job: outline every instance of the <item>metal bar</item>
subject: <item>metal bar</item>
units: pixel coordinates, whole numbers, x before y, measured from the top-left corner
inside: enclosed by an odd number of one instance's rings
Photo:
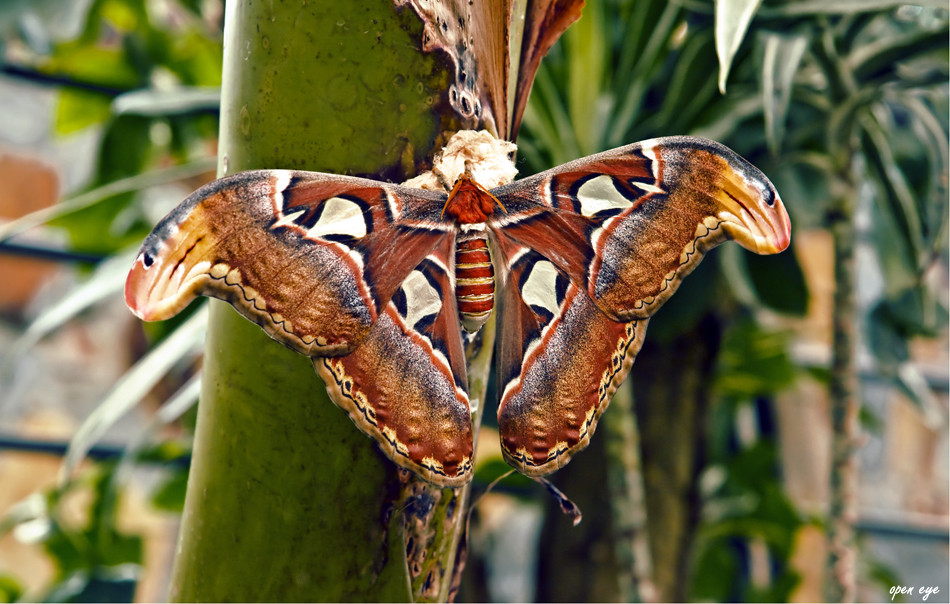
[[[65,250],[44,245],[5,242],[0,244],[0,254],[22,256],[58,262],[83,263],[98,264],[108,257],[100,254],[89,254]]]
[[[51,440],[44,440],[7,435],[0,435],[0,451],[11,451],[41,454],[61,457],[65,456],[69,445],[69,441]],[[95,444],[88,450],[87,457],[97,460],[111,460],[118,459],[125,453],[126,449],[123,445]],[[186,466],[190,464],[190,455],[175,459],[162,462],[146,459],[140,462],[157,465],[181,465]]]

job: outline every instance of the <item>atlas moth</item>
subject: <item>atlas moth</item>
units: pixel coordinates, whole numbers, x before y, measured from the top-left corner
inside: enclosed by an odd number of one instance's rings
[[[161,220],[143,244],[125,283],[127,304],[143,320],[161,320],[175,315],[199,294],[223,299],[279,342],[311,358],[333,401],[396,463],[441,486],[460,486],[472,478],[473,435],[462,331],[476,331],[494,311],[498,327],[494,351],[501,449],[508,463],[527,476],[541,476],[560,468],[588,444],[600,417],[631,366],[642,343],[648,321],[710,248],[729,238],[759,255],[781,252],[790,242],[790,220],[774,187],[760,171],[720,143],[692,137],[657,138],[604,152],[513,182],[512,146],[482,132],[462,131],[454,136],[426,178],[401,185],[335,174],[286,170],[261,170],[232,174],[202,187]],[[435,190],[438,179],[452,185],[451,191]]]

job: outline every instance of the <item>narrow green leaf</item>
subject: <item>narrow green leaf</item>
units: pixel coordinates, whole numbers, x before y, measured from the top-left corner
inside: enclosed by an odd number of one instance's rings
[[[705,110],[716,97],[716,82],[710,75],[716,70],[716,60],[712,57],[711,48],[716,42],[709,31],[699,31],[687,38],[679,51],[679,55],[664,93],[665,97],[660,113],[656,117],[656,129],[662,131],[670,127],[680,131],[689,126],[699,111]],[[755,100],[760,105],[760,97]]]
[[[871,243],[875,251],[884,282],[885,295],[890,298],[897,297],[905,290],[916,287],[919,280],[919,271],[915,256],[910,247],[908,239],[893,216],[892,210],[888,203],[881,199],[882,195],[875,195],[874,203],[870,204],[871,220]]]
[[[566,108],[558,93],[556,85],[548,70],[540,69],[537,74],[533,90],[537,92],[545,102],[544,106],[548,111],[547,116],[531,111],[530,121],[527,109],[524,119],[524,124],[532,129],[532,133],[536,133],[539,141],[543,141],[545,147],[553,152],[552,165],[557,165],[581,156],[579,145]],[[547,119],[535,120],[542,117]]]
[[[44,337],[57,329],[80,313],[98,303],[119,293],[124,285],[125,277],[134,258],[134,252],[126,252],[112,257],[98,266],[89,279],[84,281],[67,293],[53,305],[41,313],[9,347],[0,359],[0,383],[8,382],[18,362],[27,351]]]
[[[924,197],[921,201],[924,206],[923,211],[925,218],[925,253],[934,257],[947,248],[948,232],[950,228],[950,205],[947,204],[948,174],[950,162],[950,152],[946,122],[938,119],[936,112],[929,104],[923,102],[917,94],[906,93],[901,95],[899,102],[910,111],[915,120],[914,129],[921,139],[923,149],[928,157],[930,168],[930,178],[926,179],[927,190]]]
[[[79,428],[71,441],[59,473],[59,483],[63,484],[69,480],[91,446],[97,442],[116,421],[136,405],[173,365],[198,352],[202,347],[207,324],[207,304],[181,325],[159,345],[136,363],[120,378],[97,408],[90,414]]]
[[[217,111],[220,105],[220,88],[206,87],[183,87],[170,90],[144,89],[123,94],[115,98],[112,104],[112,110],[116,115],[127,114],[153,117],[160,116],[176,115],[199,111]]]
[[[861,139],[862,147],[872,178],[880,193],[877,197],[884,203],[906,242],[912,266],[918,266],[924,259],[924,248],[921,218],[916,201],[894,157],[887,133],[871,112],[861,116],[862,135]]]
[[[159,429],[176,420],[198,403],[201,385],[201,373],[196,373],[171,397],[163,403],[156,413],[151,417],[147,425],[134,436],[126,447],[114,472],[113,485],[117,486],[127,483],[141,453],[153,440]],[[182,509],[188,472],[186,468],[174,474],[152,498],[152,503],[161,509],[166,509],[180,513]]]
[[[196,373],[171,397],[157,410],[153,420],[156,426],[164,425],[175,421],[193,406],[198,400],[200,392],[200,373]]]
[[[634,71],[634,66],[643,61],[650,62],[645,51],[649,40],[655,35],[662,33],[663,29],[659,15],[669,9],[676,11],[680,8],[661,0],[645,0],[641,1],[621,4],[617,9],[614,22],[605,29],[605,33],[617,31],[619,23],[622,34],[618,43],[614,41],[613,48],[619,47],[619,59],[616,63],[614,75],[621,86],[625,84],[624,80]]]
[[[168,399],[164,402],[149,420],[146,426],[133,437],[125,449],[117,467],[115,473],[119,478],[116,482],[124,482],[121,478],[129,474],[142,450],[147,446],[160,428],[175,421],[198,402],[201,385],[201,373],[195,373]]]
[[[659,18],[651,23],[649,38],[641,50],[634,52],[639,46],[625,44],[617,71],[616,83],[614,87],[614,96],[619,106],[615,113],[607,134],[606,147],[616,147],[633,141],[626,140],[629,130],[633,127],[642,108],[644,97],[651,81],[654,81],[671,49],[671,39],[681,22],[682,8],[672,3],[664,3],[662,12]],[[638,7],[647,3],[638,2],[634,5]],[[634,13],[633,18],[640,18],[640,13]]]
[[[715,116],[712,120],[697,127],[690,129],[689,133],[694,136],[698,136],[716,140],[726,140],[734,133],[741,122],[762,112],[762,95],[751,95],[747,97],[736,99],[727,110]]]
[[[769,148],[773,153],[777,154],[783,142],[786,121],[794,78],[809,43],[808,36],[801,34],[788,36],[780,34],[766,34],[763,55],[762,84],[763,104],[766,128],[766,135]]]
[[[725,94],[728,75],[734,58],[743,40],[752,19],[761,4],[761,0],[715,0],[715,28],[716,48],[720,66],[718,83],[720,92]]]
[[[895,377],[898,387],[919,410],[926,426],[935,431],[940,430],[944,425],[942,406],[924,377],[913,363],[907,362],[900,364],[897,368]]]
[[[542,143],[543,147],[549,149],[556,148],[549,145],[560,145],[561,137],[564,132],[560,128],[562,122],[568,119],[563,104],[552,82],[546,66],[543,62],[536,75],[530,99],[526,107],[522,121],[524,129],[532,133],[532,138]],[[534,167],[540,170],[540,165]]]
[[[864,42],[864,36],[867,32],[870,24],[878,19],[882,15],[874,12],[869,12],[865,13],[857,13],[849,14],[838,23],[836,29],[836,38],[838,42],[837,46],[839,51],[843,55],[847,55]]]
[[[600,150],[606,121],[601,114],[600,107],[606,80],[606,63],[607,51],[604,36],[606,18],[602,3],[591,3],[586,8],[583,15],[565,34],[564,40],[568,58],[567,105],[571,124],[578,142],[580,155],[587,155]]]
[[[917,290],[897,300],[882,300],[869,314],[867,325],[868,343],[874,355],[878,376],[888,381],[903,394],[921,413],[925,423],[933,429],[938,429],[943,423],[943,415],[940,404],[918,368],[912,362],[907,344],[910,337],[920,330],[921,325],[907,325],[908,322],[920,323],[927,320],[919,315],[926,309],[917,308],[928,301],[922,299],[921,292]],[[940,313],[944,320],[939,329],[945,329],[946,308],[940,308]],[[899,308],[900,315],[895,315],[895,307]],[[907,314],[919,316],[908,318]]]
[[[931,285],[928,280],[922,279],[917,283],[894,296],[887,298],[884,304],[889,320],[907,341],[916,337],[936,338],[945,330],[949,320],[947,307],[940,301],[939,286]]]
[[[904,35],[885,36],[869,44],[859,46],[847,60],[847,67],[853,74],[856,81],[861,82],[869,81],[883,73],[887,79],[893,78],[892,74],[900,62],[909,61],[937,50],[946,53],[948,32],[945,27],[937,31],[915,30]]]
[[[950,161],[950,144],[948,144],[945,122],[941,122],[937,117],[934,109],[925,104],[917,94],[901,94],[900,103],[912,113],[920,125],[922,130],[927,136],[928,140],[925,149],[933,154],[931,158],[936,165],[946,167]]]
[[[761,16],[771,18],[811,16],[820,15],[846,15],[860,13],[893,10],[908,4],[907,0],[837,0],[833,2],[825,0],[791,0],[786,2],[770,4],[762,8]],[[946,9],[946,2],[942,0],[916,0],[913,4],[928,7]]]
[[[182,165],[155,170],[115,181],[65,200],[53,206],[26,215],[13,221],[0,225],[0,243],[30,229],[94,205],[118,194],[135,191],[158,185],[193,177],[213,169],[217,161],[213,158],[203,158]]]
[[[876,87],[866,87],[848,96],[841,102],[830,108],[824,138],[826,151],[840,167],[849,163],[852,150],[852,143],[856,130],[856,122],[861,114],[866,111],[868,105],[877,100],[882,92]]]

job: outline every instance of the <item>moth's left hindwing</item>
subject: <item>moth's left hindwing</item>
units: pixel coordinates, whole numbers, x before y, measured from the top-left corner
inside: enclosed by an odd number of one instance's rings
[[[280,342],[312,358],[332,397],[362,430],[377,440],[389,458],[439,484],[458,485],[471,478],[472,437],[464,358],[449,259],[454,252],[454,226],[438,219],[446,195],[348,177],[293,171],[253,171],[224,178],[198,190],[163,220],[147,238],[126,282],[126,299],[131,309],[144,320],[172,317],[198,294],[224,299]]]

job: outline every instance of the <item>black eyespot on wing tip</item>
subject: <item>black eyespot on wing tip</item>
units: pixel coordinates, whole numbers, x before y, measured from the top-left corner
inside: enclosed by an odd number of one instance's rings
[[[778,198],[777,192],[775,190],[772,186],[766,186],[764,194],[764,200],[768,207],[774,207]]]
[[[154,258],[147,252],[143,252],[141,255],[143,266],[147,268],[151,267],[154,263]]]

